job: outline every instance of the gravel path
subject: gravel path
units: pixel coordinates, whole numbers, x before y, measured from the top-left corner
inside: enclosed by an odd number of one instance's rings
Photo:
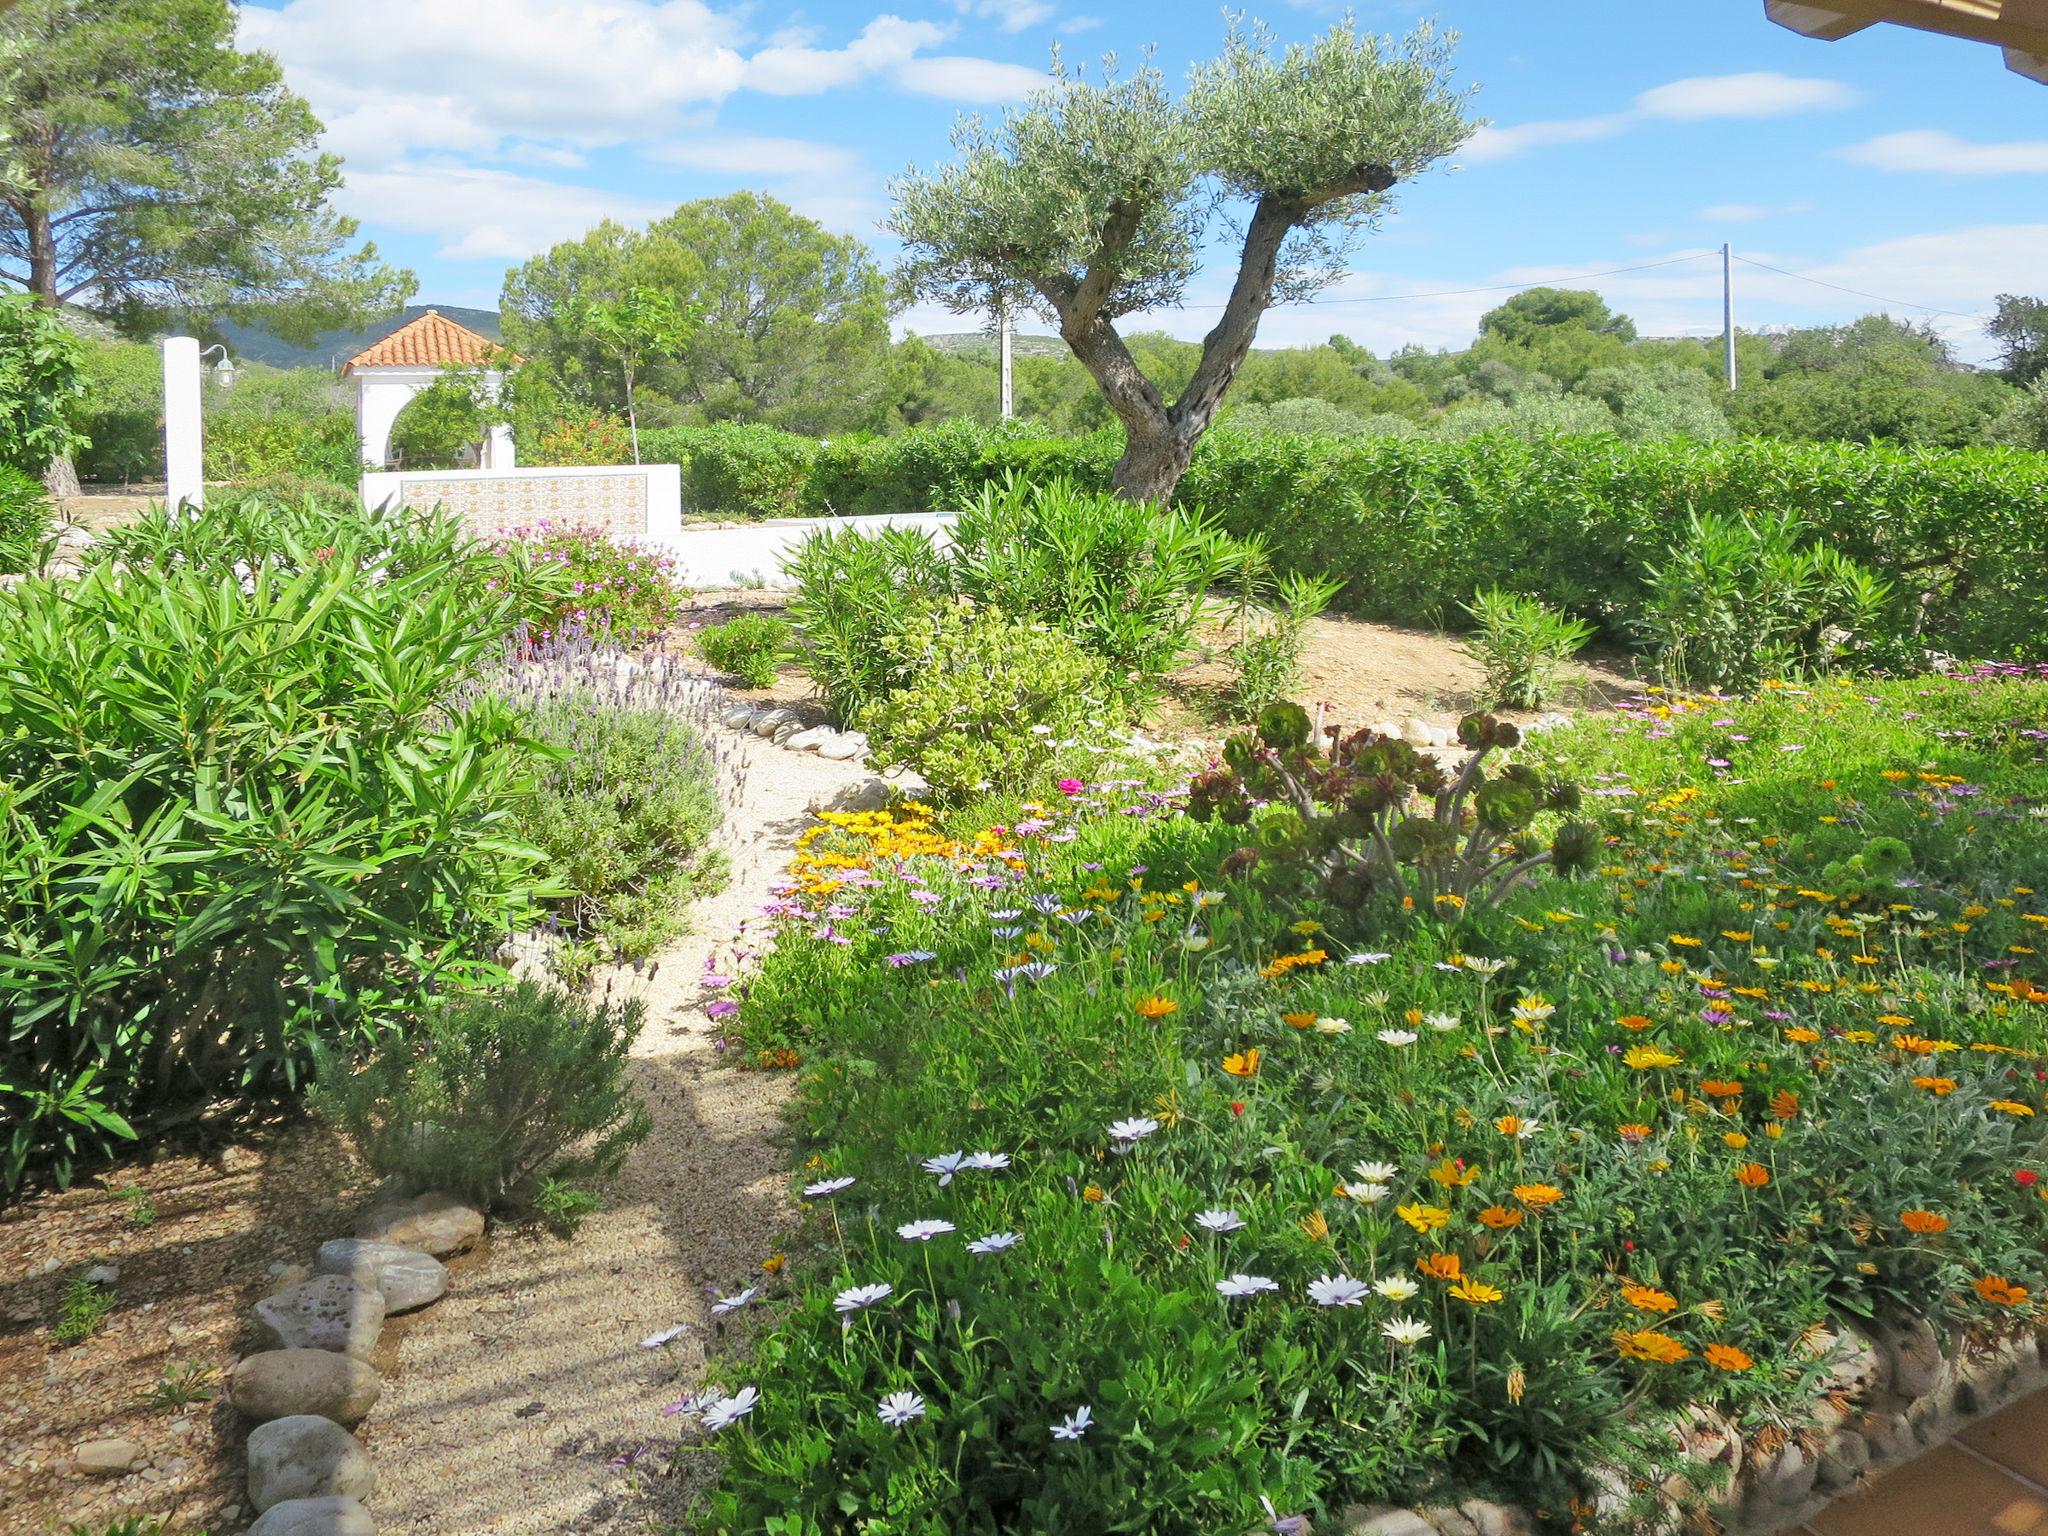
[[[694,1385],[705,1355],[708,1289],[727,1294],[754,1282],[790,1214],[786,1159],[775,1143],[787,1077],[718,1068],[699,978],[714,955],[725,965],[737,926],[754,917],[785,867],[808,812],[868,776],[857,765],[791,752],[714,728],[738,771],[721,838],[732,864],[728,886],[692,908],[693,933],[661,957],[651,977],[621,972],[613,984],[646,999],[649,1020],[634,1050],[639,1086],[655,1125],[572,1242],[524,1230],[499,1233],[486,1260],[458,1279],[447,1298],[400,1332],[382,1400],[365,1428],[380,1487],[370,1504],[381,1536],[513,1536],[517,1533],[642,1533],[679,1515],[690,1488],[669,1476],[658,1444],[671,1438],[658,1409]],[[643,1338],[686,1323],[689,1330],[667,1347],[641,1348]],[[651,1444],[657,1449],[629,1468],[607,1464]]]

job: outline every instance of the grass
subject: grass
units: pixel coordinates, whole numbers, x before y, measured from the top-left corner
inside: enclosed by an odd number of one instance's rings
[[[1190,823],[1169,795],[1097,785],[986,821],[909,812],[828,818],[807,841],[777,939],[732,1026],[740,1060],[797,1065],[811,1218],[753,1359],[728,1365],[715,1529],[805,1530],[886,1517],[900,1531],[1215,1531],[1367,1501],[1492,1494],[1562,1517],[1611,1475],[1653,1487],[1670,1463],[1663,1426],[1693,1403],[1729,1417],[1751,1444],[1779,1443],[1809,1422],[1817,1381],[1844,1329],[1917,1317],[1982,1336],[2033,1326],[2044,1281],[2042,1026],[2048,1015],[2048,683],[2007,674],[1767,692],[1753,703],[1658,696],[1545,741],[1540,756],[1580,779],[1608,837],[1596,876],[1538,884],[1457,928],[1416,921],[1392,890],[1339,910],[1265,860],[1246,881],[1220,875],[1244,829]],[[921,1411],[892,1426],[879,1415],[889,1394],[914,1393]]]
[[[117,1307],[117,1297],[112,1290],[103,1288],[80,1275],[68,1282],[60,1296],[58,1314],[52,1328],[52,1337],[62,1345],[75,1345],[93,1336]]]

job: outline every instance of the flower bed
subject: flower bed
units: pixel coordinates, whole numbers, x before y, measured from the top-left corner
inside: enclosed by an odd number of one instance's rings
[[[1446,926],[1383,899],[1346,909],[1283,882],[1222,879],[1242,829],[1190,820],[1170,793],[1076,782],[1002,826],[965,832],[919,810],[828,817],[806,837],[775,944],[728,1026],[750,1062],[801,1064],[812,1252],[750,1360],[728,1367],[726,1391],[683,1405],[727,1462],[715,1516],[722,1530],[1282,1530],[1357,1502],[1499,1497],[1587,1530],[1660,1493],[1670,1424],[1711,1410],[1768,1460],[1816,1421],[1851,1329],[1995,1338],[2035,1329],[2043,1276],[2042,1025],[2048,1018],[2048,683],[2007,668],[1960,679],[1769,691],[1753,703],[1654,697],[1519,755],[1578,777],[1607,834],[1594,876],[1544,880]]]

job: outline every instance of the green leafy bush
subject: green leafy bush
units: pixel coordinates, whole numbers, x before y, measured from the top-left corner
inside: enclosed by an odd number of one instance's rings
[[[432,985],[466,984],[492,969],[480,957],[530,910],[536,854],[505,835],[531,756],[513,715],[496,701],[453,696],[504,644],[534,583],[525,571],[466,538],[454,521],[227,502],[196,518],[156,514],[105,539],[79,581],[28,580],[0,601],[0,999],[0,1186],[12,1188],[36,1160],[66,1179],[75,1161],[128,1134],[148,1135],[208,1105],[290,1094],[300,1082],[314,1041],[377,1031]]]
[[[1838,443],[1626,441],[1612,435],[1526,441],[1491,433],[1455,443],[1422,438],[1299,439],[1222,430],[1203,438],[1176,502],[1203,510],[1233,534],[1266,538],[1278,568],[1344,580],[1346,609],[1372,619],[1453,626],[1477,591],[1502,584],[1626,637],[1647,598],[1642,556],[1681,537],[1691,513],[1796,513],[1813,542],[1829,544],[1895,585],[1901,624],[1926,645],[1968,656],[2048,656],[2048,633],[2031,587],[2011,574],[2048,565],[2048,457],[2016,449],[1920,450]],[[797,487],[807,511],[898,512],[956,505],[1012,472],[1038,481],[1064,475],[1085,490],[1106,490],[1117,455],[1116,433],[1062,439],[1013,424],[999,431],[961,422],[881,440],[837,440],[810,460],[817,491]],[[743,517],[747,509],[692,492],[693,509]]]
[[[1478,592],[1465,610],[1474,627],[1465,649],[1483,665],[1482,702],[1490,707],[1529,710],[1542,708],[1552,697],[1559,669],[1593,637],[1596,628],[1560,613],[1536,599],[1494,587]]]
[[[0,574],[26,572],[37,567],[51,524],[50,501],[40,480],[7,464],[0,464]]]
[[[1828,544],[1807,544],[1807,527],[1789,512],[1738,519],[1710,513],[1691,517],[1683,537],[1645,572],[1649,593],[1639,625],[1666,676],[1683,685],[1747,689],[1769,678],[1797,676],[1834,658],[1851,639],[1866,635],[1881,622],[1892,587]]]
[[[870,705],[910,680],[903,662],[890,647],[924,605],[951,595],[951,574],[931,535],[919,528],[886,528],[872,534],[811,530],[785,560],[785,569],[796,585],[787,611],[800,637],[804,662],[827,706],[842,724],[859,724]]]
[[[73,421],[87,389],[79,342],[57,314],[27,294],[10,294],[0,298],[0,463],[39,477],[54,458],[68,454],[84,442]]]
[[[516,712],[526,733],[546,755],[533,791],[514,806],[507,827],[516,841],[542,850],[551,876],[568,894],[550,899],[571,946],[567,965],[574,975],[595,961],[631,961],[646,957],[683,929],[686,903],[722,878],[723,861],[710,844],[723,814],[716,771],[683,679],[673,668],[621,670],[593,654],[587,642],[571,640],[522,652],[486,687]]]
[[[778,663],[790,648],[792,632],[787,620],[767,614],[742,614],[723,624],[709,627],[697,633],[696,642],[700,654],[711,666],[741,679],[749,688],[766,688],[775,681]]]
[[[618,465],[632,462],[631,445],[626,423],[613,416],[598,415],[587,417],[557,417],[540,437],[526,460],[535,465],[597,466]],[[652,439],[653,433],[643,434],[643,447]]]
[[[651,1119],[631,1087],[627,1061],[646,1014],[640,1000],[592,1000],[524,981],[505,992],[454,996],[425,1013],[414,1028],[383,1034],[355,1065],[333,1055],[324,1060],[312,1101],[319,1112],[352,1137],[369,1167],[416,1192],[441,1188],[491,1207],[530,1210],[548,1184],[610,1176],[648,1132]]]
[[[286,406],[266,410],[238,401],[226,402],[206,418],[203,463],[207,479],[238,483],[278,476],[300,476],[335,483],[354,484],[362,470],[360,441],[353,413],[343,409],[301,410]]]
[[[499,546],[502,551],[517,550],[535,569],[549,573],[560,595],[532,620],[533,638],[543,642],[576,634],[605,636],[622,643],[653,641],[673,623],[688,595],[675,576],[675,558],[659,548],[618,541],[595,529],[544,524],[515,530]]]
[[[1201,515],[1128,501],[1105,493],[1081,490],[1063,476],[1038,483],[1013,474],[960,509],[946,556],[955,590],[1032,623],[1051,626],[1105,664],[1113,686],[1134,703],[1154,696],[1164,675],[1189,657],[1198,622],[1212,610],[1210,590],[1235,570],[1243,550]]]
[[[804,486],[819,447],[816,440],[753,424],[727,423],[704,427],[671,427],[641,432],[641,460],[651,463],[676,462],[682,466],[685,510],[739,519],[794,516],[800,511]]]
[[[1253,582],[1239,605],[1238,636],[1227,652],[1233,669],[1232,704],[1242,719],[1254,719],[1267,707],[1284,701],[1301,685],[1303,658],[1309,624],[1324,611],[1342,589],[1339,582],[1290,572],[1273,585],[1274,607],[1255,617],[1253,605],[1260,582]],[[1263,562],[1264,552],[1260,544],[1255,558]]]
[[[163,477],[162,357],[159,349],[144,343],[85,343],[83,353],[85,391],[73,413],[85,442],[77,448],[76,465],[82,481],[125,483]]]
[[[69,1345],[81,1343],[98,1331],[104,1322],[117,1308],[118,1298],[114,1292],[81,1275],[77,1275],[68,1281],[60,1297],[58,1314],[52,1325],[51,1334],[58,1343]]]
[[[875,767],[909,766],[922,774],[938,798],[958,798],[971,793],[1013,793],[1047,776],[1063,750],[1070,752],[1112,692],[1102,664],[1057,630],[1028,624],[997,610],[958,602],[913,613],[904,629],[884,642],[899,674],[909,679],[862,717]]]

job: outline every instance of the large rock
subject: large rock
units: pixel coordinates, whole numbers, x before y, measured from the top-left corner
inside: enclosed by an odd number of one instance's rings
[[[819,745],[817,752],[822,759],[838,761],[850,761],[864,756],[867,749],[866,738],[858,733],[842,733]]]
[[[1928,1397],[1949,1382],[1950,1362],[1943,1351],[1939,1336],[1926,1320],[1915,1318],[1880,1329],[1876,1340],[1883,1356],[1892,1390],[1909,1401]]]
[[[1816,1339],[1811,1347],[1812,1353],[1827,1360],[1827,1375],[1821,1387],[1823,1393],[1836,1394],[1850,1401],[1868,1401],[1882,1391],[1886,1383],[1887,1363],[1884,1355],[1873,1342],[1856,1331],[1849,1330]]]
[[[121,1476],[133,1470],[141,1458],[141,1447],[128,1439],[99,1439],[80,1443],[75,1450],[72,1463],[78,1470],[89,1476]]]
[[[253,1311],[280,1349],[332,1350],[366,1358],[376,1343],[386,1310],[383,1296],[372,1287],[338,1275],[321,1275],[258,1302]]]
[[[1460,1513],[1480,1536],[1531,1536],[1535,1529],[1533,1518],[1523,1509],[1473,1499],[1460,1505]]]
[[[1820,1489],[1838,1491],[1852,1485],[1870,1469],[1873,1459],[1871,1444],[1863,1435],[1852,1429],[1845,1429],[1832,1437],[1819,1458],[1817,1482]]]
[[[259,1426],[249,1435],[247,1447],[249,1499],[259,1514],[288,1501],[329,1498],[364,1499],[373,1491],[376,1482],[369,1458],[349,1431],[324,1418],[303,1415],[278,1419]]]
[[[321,1244],[315,1266],[319,1273],[343,1276],[375,1288],[383,1298],[387,1315],[410,1311],[439,1299],[447,1291],[448,1277],[445,1265],[428,1253],[394,1243],[362,1238],[337,1238]]]
[[[246,1536],[375,1536],[375,1525],[368,1511],[358,1499],[343,1497],[320,1497],[284,1501],[271,1507],[249,1527]]]
[[[382,1205],[374,1209],[357,1230],[361,1237],[419,1250],[438,1258],[469,1250],[484,1233],[484,1215],[444,1192],[430,1191],[405,1201]]]
[[[794,732],[781,743],[793,751],[816,750],[826,741],[838,734],[824,725]]]
[[[353,1429],[371,1410],[381,1393],[381,1379],[370,1366],[347,1354],[322,1349],[290,1348],[250,1355],[235,1366],[228,1380],[229,1400],[247,1418],[259,1422],[298,1416],[319,1416]]]
[[[773,736],[777,728],[788,722],[797,722],[797,716],[790,710],[777,708],[769,710],[754,717],[749,727],[757,737],[768,738]]]

